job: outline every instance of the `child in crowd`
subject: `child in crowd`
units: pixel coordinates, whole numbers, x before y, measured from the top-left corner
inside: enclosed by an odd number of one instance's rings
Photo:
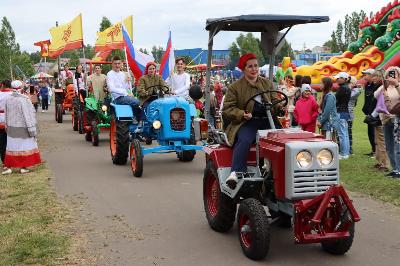
[[[301,97],[296,103],[294,111],[294,116],[296,120],[303,130],[315,133],[316,126],[316,122],[318,115],[318,105],[316,101],[312,95],[311,96],[312,90],[309,84],[303,84],[301,88]]]

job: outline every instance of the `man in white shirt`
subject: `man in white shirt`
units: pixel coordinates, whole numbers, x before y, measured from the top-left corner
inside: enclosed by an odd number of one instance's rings
[[[177,96],[183,97],[187,99],[189,99],[190,77],[189,73],[184,72],[185,64],[184,59],[182,58],[177,58],[175,61],[177,73],[167,78],[166,83],[172,88],[172,92]]]
[[[125,73],[121,71],[122,62],[119,56],[114,56],[112,63],[112,69],[107,74],[107,84],[108,90],[111,94],[114,103],[122,105],[129,105],[131,106],[137,120],[139,120],[140,111],[139,106],[139,100],[133,97],[131,93],[130,80],[126,77]]]

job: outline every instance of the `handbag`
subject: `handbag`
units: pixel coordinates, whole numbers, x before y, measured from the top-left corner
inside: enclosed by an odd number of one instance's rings
[[[392,86],[388,86],[384,91],[384,96],[385,104],[389,113],[394,114],[400,114],[400,94],[397,87]]]
[[[377,102],[375,110],[378,114],[379,113],[389,114],[387,107],[385,103],[385,97],[383,91],[383,89],[379,94],[377,98]]]

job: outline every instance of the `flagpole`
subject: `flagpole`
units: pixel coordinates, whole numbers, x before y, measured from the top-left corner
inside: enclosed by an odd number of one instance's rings
[[[132,84],[131,82],[132,78],[130,74],[130,70],[128,62],[127,57],[126,47],[124,47],[124,51],[126,64],[128,75],[129,79],[130,77],[129,84],[130,90],[132,90]]]
[[[61,71],[60,60],[60,54],[57,58],[58,73],[62,72]],[[58,27],[58,21],[56,21],[56,27]]]

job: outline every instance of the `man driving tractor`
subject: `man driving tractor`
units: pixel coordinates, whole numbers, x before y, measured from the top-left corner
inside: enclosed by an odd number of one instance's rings
[[[255,142],[257,131],[271,128],[268,120],[266,116],[266,107],[264,103],[271,103],[274,99],[279,100],[274,93],[266,93],[256,96],[253,101],[249,101],[255,94],[268,91],[273,89],[273,84],[268,80],[259,76],[259,67],[256,55],[249,53],[240,57],[238,64],[238,68],[242,70],[244,75],[243,77],[231,85],[225,97],[222,113],[224,119],[230,122],[225,130],[229,143],[233,144],[233,149],[231,173],[225,182],[231,189],[235,188],[238,181],[238,177],[237,173],[247,173],[247,157],[252,144]]]
[[[107,84],[108,90],[111,94],[114,103],[122,105],[130,105],[134,113],[137,120],[136,123],[138,123],[140,111],[139,104],[139,100],[133,97],[132,92],[131,94],[130,80],[127,79],[125,73],[121,71],[122,62],[119,56],[114,56],[112,63],[112,69],[107,74]]]

